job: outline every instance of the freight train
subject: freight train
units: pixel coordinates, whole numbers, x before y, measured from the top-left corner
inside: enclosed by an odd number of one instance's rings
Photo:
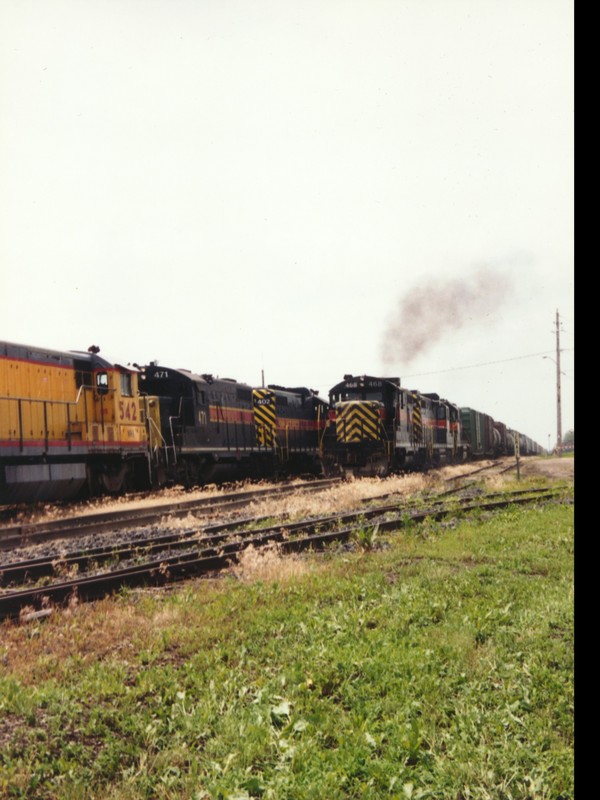
[[[306,387],[255,386],[151,363],[133,368],[112,363],[99,356],[99,348],[66,352],[0,341],[0,504],[35,502],[177,484],[191,486],[224,479],[257,478],[310,473],[384,475],[389,472],[520,451],[523,455],[542,452],[538,445],[475,410],[460,408],[434,394],[424,394],[401,387],[399,378],[348,377],[331,389],[328,401]]]

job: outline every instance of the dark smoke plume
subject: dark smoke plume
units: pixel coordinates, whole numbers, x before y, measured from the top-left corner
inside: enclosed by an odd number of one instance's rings
[[[468,325],[474,325],[499,308],[510,296],[512,281],[509,275],[486,267],[473,272],[470,277],[441,282],[433,280],[412,290],[400,300],[396,311],[385,332],[382,347],[382,360],[387,365],[402,363],[407,364],[444,337]]]

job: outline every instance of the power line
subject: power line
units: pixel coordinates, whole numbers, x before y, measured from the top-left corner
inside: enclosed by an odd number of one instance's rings
[[[419,377],[463,370],[470,369],[514,361],[543,356],[551,354],[554,355],[554,351],[545,351],[537,353],[531,354],[487,362],[481,362],[476,364],[426,372],[403,375],[403,379]],[[571,351],[574,348],[565,348],[560,351],[563,352]]]

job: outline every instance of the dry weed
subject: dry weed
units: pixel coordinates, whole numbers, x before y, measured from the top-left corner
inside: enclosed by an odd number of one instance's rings
[[[186,606],[182,605],[172,605],[170,604],[159,607],[152,617],[151,626],[155,629],[162,629],[174,625],[180,624],[185,621],[188,613]]]
[[[73,503],[63,506],[51,503],[20,510],[15,516],[11,523],[40,523],[69,518],[76,515],[88,515],[117,510],[134,510],[163,504],[172,505],[180,501],[185,501],[217,496],[231,490],[231,486],[227,488],[218,487],[214,484],[210,484],[191,491],[187,490],[182,487],[172,487],[158,490],[144,497],[127,495],[120,497],[104,496],[77,503]]]
[[[358,508],[364,500],[392,493],[406,495],[428,488],[430,478],[421,474],[413,474],[405,476],[395,476],[385,479],[377,478],[345,481],[315,494],[304,494],[300,491],[284,498],[274,498],[253,501],[250,505],[251,513],[256,516],[277,517],[284,515],[291,520],[312,516],[324,516]]]
[[[237,579],[243,582],[250,583],[255,581],[272,582],[293,580],[313,570],[313,566],[306,560],[292,554],[282,555],[279,545],[273,545],[259,549],[250,546],[243,551],[236,564],[232,568],[232,572]]]
[[[485,478],[486,491],[503,491],[506,487],[507,481],[515,479],[511,476],[509,479],[506,475],[493,475]]]
[[[490,460],[483,460],[475,463],[473,462],[466,462],[461,464],[446,466],[437,471],[437,474],[441,480],[446,480],[458,477],[473,471],[474,468],[478,468],[491,466],[494,463]]]
[[[160,525],[171,530],[179,530],[183,531],[194,530],[199,527],[199,518],[194,514],[190,512],[184,517],[180,517],[167,515],[161,518]]]
[[[25,684],[35,684],[38,680],[54,675],[60,675],[64,667],[75,652],[84,661],[101,659],[131,647],[131,643],[140,639],[143,622],[134,606],[114,603],[109,599],[82,607],[75,598],[66,607],[42,622],[24,626],[7,622],[3,624],[1,634],[6,667]]]

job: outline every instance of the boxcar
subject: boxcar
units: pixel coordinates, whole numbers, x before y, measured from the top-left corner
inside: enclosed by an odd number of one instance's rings
[[[494,421],[490,415],[463,406],[460,410],[462,423],[462,431],[463,441],[469,453],[470,457],[493,457],[495,453]]]

